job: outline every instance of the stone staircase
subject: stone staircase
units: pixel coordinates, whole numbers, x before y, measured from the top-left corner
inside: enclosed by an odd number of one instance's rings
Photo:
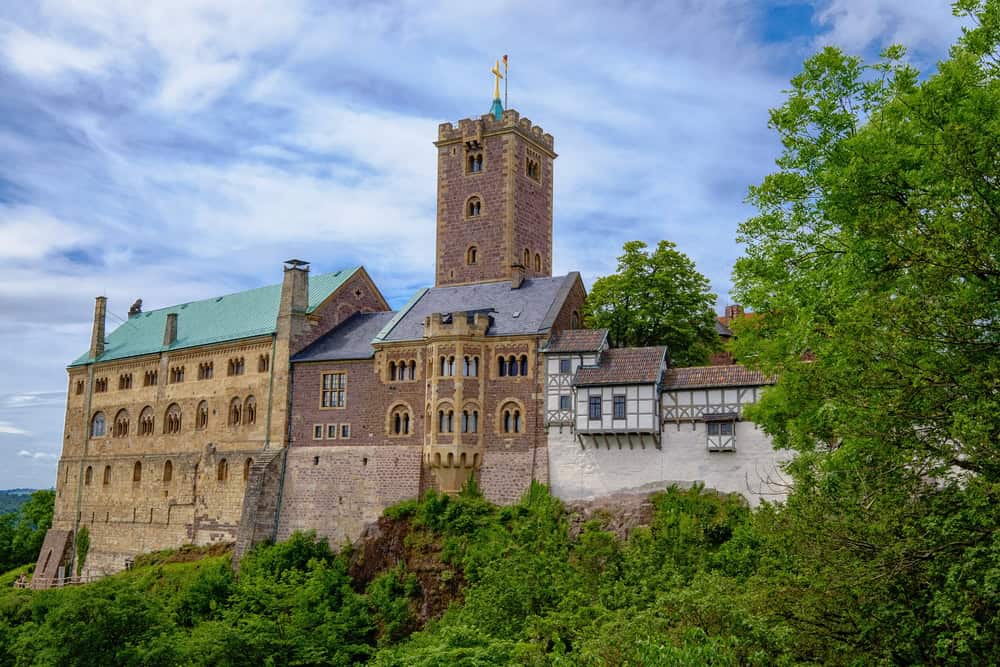
[[[272,538],[275,532],[282,474],[287,450],[283,448],[264,452],[255,458],[250,467],[237,538],[234,549],[233,560],[234,568],[238,568],[239,559],[257,544]]]

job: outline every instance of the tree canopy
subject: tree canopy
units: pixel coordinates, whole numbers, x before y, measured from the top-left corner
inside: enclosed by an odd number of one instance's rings
[[[672,366],[688,366],[706,362],[709,353],[719,345],[715,324],[714,304],[716,297],[711,293],[708,279],[697,271],[694,262],[669,241],[662,240],[651,253],[643,241],[630,241],[624,244],[616,273],[596,279],[586,301],[584,311],[588,327],[608,329],[611,343],[616,346],[642,346],[667,345]]]

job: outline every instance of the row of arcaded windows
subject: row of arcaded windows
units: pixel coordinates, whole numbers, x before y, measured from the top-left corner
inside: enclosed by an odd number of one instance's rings
[[[462,375],[465,377],[478,377],[479,373],[479,357],[466,355],[462,359]],[[456,356],[441,356],[439,360],[439,376],[444,377],[451,377],[455,375],[456,371]]]
[[[227,422],[230,426],[255,425],[257,408],[255,396],[248,396],[245,400],[235,396],[230,403]],[[165,410],[163,434],[175,434],[181,432],[183,417],[179,404],[173,403]],[[152,436],[155,432],[155,415],[152,406],[147,406],[140,412],[136,433],[141,436]],[[130,415],[126,409],[121,409],[115,416],[111,429],[111,436],[117,438],[127,437],[131,433]],[[90,429],[91,437],[97,438],[107,435],[107,419],[103,412],[98,411],[93,415]],[[201,401],[197,407],[195,415],[195,428],[200,430],[207,427],[209,418],[209,409],[207,401]]]
[[[499,415],[499,430],[504,433],[522,433],[524,429],[524,418],[520,406],[511,400],[502,405]],[[453,433],[456,427],[455,411],[450,405],[444,404],[437,410],[437,434]],[[479,411],[473,406],[467,406],[461,413],[459,427],[462,433],[479,433],[480,416]],[[394,429],[396,416],[401,414],[401,408],[394,408],[392,415]],[[394,433],[399,434],[400,432],[393,429]]]
[[[500,377],[511,376],[528,376],[529,372],[527,355],[521,355],[519,359],[513,355],[508,356],[510,357],[498,356],[498,374]]]
[[[228,365],[228,375],[233,376],[243,375],[245,371],[245,361],[244,357],[230,358]],[[197,378],[202,381],[214,378],[214,362],[209,361],[198,364]],[[185,378],[185,366],[181,365],[169,368],[169,383],[174,384],[183,382]],[[118,376],[118,390],[127,390],[133,388],[133,373],[123,373]],[[146,370],[143,375],[143,387],[158,386],[158,370]],[[97,394],[107,392],[109,387],[108,377],[94,379],[94,389]],[[261,354],[258,358],[258,372],[268,372],[270,361],[268,354]],[[77,395],[84,393],[85,385],[84,380],[78,380],[75,389]]]
[[[227,481],[229,476],[227,458],[221,458],[216,465],[216,477],[218,481]],[[173,465],[171,460],[166,460],[163,466],[162,475],[162,482],[172,482]],[[133,464],[132,477],[132,482],[142,482],[142,464],[139,460]],[[103,473],[103,485],[109,485],[112,481],[112,469],[111,465],[105,465]],[[252,457],[244,460],[243,473],[243,480],[247,481],[253,461]],[[94,471],[92,466],[88,466],[85,471],[84,484],[88,486],[92,484]]]
[[[403,381],[416,379],[416,371],[417,365],[415,360],[407,361],[390,361],[389,366],[389,377],[390,381]]]

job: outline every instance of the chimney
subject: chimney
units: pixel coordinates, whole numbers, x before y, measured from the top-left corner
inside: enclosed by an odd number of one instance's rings
[[[515,264],[511,266],[511,289],[514,290],[518,289],[522,286],[525,276],[525,267],[520,264]]]
[[[177,313],[168,313],[166,317],[166,321],[164,333],[163,346],[171,346],[177,340],[178,326],[178,317]]]
[[[308,324],[306,318],[309,302],[309,263],[294,258],[285,262],[276,327],[276,332],[279,339],[288,342],[290,353],[293,354],[300,349],[299,343],[308,332]]]
[[[285,262],[284,273],[279,308],[279,315],[305,314],[308,308],[309,275],[309,263],[301,260],[292,259]]]
[[[90,358],[95,359],[104,353],[106,310],[107,298],[103,296],[96,297],[92,334],[92,338],[89,353]]]
[[[734,319],[743,315],[744,313],[744,308],[739,303],[734,305],[727,305],[725,309],[725,317],[727,321]]]

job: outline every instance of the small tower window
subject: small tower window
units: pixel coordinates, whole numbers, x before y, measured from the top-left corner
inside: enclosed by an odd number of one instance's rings
[[[92,419],[91,433],[91,437],[101,437],[105,435],[106,425],[106,418],[102,412],[96,413]]]
[[[223,458],[217,463],[217,481],[226,481],[228,478],[228,464],[227,459]]]
[[[482,151],[469,151],[467,155],[466,163],[467,173],[478,173],[482,171],[484,159]]]
[[[534,266],[535,272],[540,273],[542,270],[542,263],[540,254],[536,253],[535,255]]]
[[[167,460],[164,465],[162,482],[168,482],[172,481],[172,470],[173,468],[171,460]]]
[[[466,214],[469,218],[481,216],[482,206],[482,200],[477,196],[473,196],[468,199],[466,207]]]
[[[523,255],[523,265],[526,270],[530,266],[530,251],[527,249],[525,249]]]
[[[471,246],[467,252],[467,256],[466,260],[468,265],[473,265],[477,264],[477,258],[478,252],[476,246]]]

